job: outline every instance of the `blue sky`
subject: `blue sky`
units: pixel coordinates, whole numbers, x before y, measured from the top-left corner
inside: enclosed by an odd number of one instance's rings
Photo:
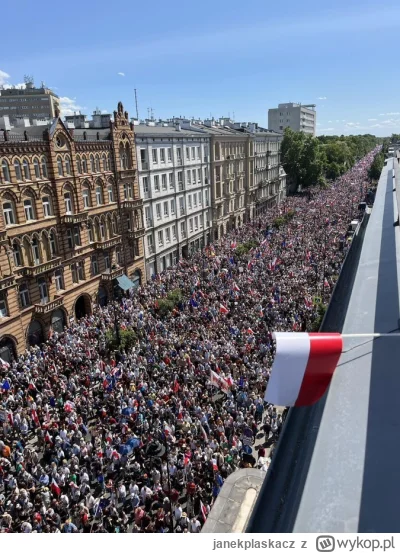
[[[77,109],[89,114],[96,108],[112,112],[120,99],[131,116],[135,115],[133,90],[137,87],[140,118],[147,117],[147,107],[153,107],[155,117],[185,116],[206,117],[234,116],[237,121],[256,121],[266,127],[268,108],[287,101],[317,104],[318,134],[355,134],[369,132],[382,136],[400,131],[399,70],[396,51],[400,5],[392,0],[335,0],[329,4],[314,0],[261,1],[205,0],[201,2],[153,0],[149,2],[122,0],[118,2],[69,0],[67,4],[42,0],[39,5],[29,0],[20,0],[13,9],[10,1],[2,6],[2,52],[0,56],[0,84],[21,84],[24,74],[33,74],[37,85],[42,80],[61,97],[65,115]]]

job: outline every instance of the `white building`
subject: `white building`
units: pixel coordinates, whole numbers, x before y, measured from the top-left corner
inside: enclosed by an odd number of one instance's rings
[[[283,103],[278,105],[278,108],[268,109],[268,128],[276,132],[283,132],[286,127],[289,127],[295,131],[302,131],[315,136],[316,132],[316,117],[315,104],[306,105],[293,103]]]
[[[147,276],[149,277],[177,263],[179,259],[201,248],[211,241],[211,219],[210,158],[209,136],[204,133],[181,129],[179,124],[149,121],[139,124],[135,123],[135,136],[137,153],[140,193],[143,200],[143,210],[145,222],[145,255]]]

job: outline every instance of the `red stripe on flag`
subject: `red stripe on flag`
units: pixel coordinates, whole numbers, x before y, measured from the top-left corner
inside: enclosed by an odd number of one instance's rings
[[[323,396],[329,385],[343,349],[343,344],[342,335],[335,333],[310,333],[310,353],[302,382],[295,406],[305,406],[314,404]]]

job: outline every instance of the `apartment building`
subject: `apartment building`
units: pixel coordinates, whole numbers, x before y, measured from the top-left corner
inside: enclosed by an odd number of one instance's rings
[[[283,133],[284,129],[288,127],[295,131],[302,131],[315,136],[316,132],[316,117],[315,104],[303,105],[305,104],[287,103],[278,104],[278,108],[268,109],[268,128],[274,131]]]
[[[140,124],[135,122],[135,135],[141,197],[143,198],[143,206],[145,230],[145,251],[147,276],[149,277],[177,263],[180,258],[184,258],[211,242],[211,200],[209,135],[191,130],[184,130],[179,123],[148,120]]]
[[[139,192],[133,126],[129,123],[128,114],[119,103],[110,126],[104,129],[68,129],[59,118],[55,118],[51,126],[9,131],[0,133],[0,356],[7,361],[11,354],[22,353],[27,345],[43,342],[52,331],[61,331],[70,321],[91,313],[95,304],[103,305],[121,291],[136,287],[145,280],[143,241],[144,233],[142,203]]]

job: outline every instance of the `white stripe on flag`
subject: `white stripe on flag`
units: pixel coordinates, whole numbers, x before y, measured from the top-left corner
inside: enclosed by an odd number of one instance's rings
[[[296,333],[296,339],[289,333],[278,332],[273,335],[276,341],[276,355],[274,360],[270,377],[265,394],[265,401],[274,405],[285,406],[294,405],[298,397],[307,365],[310,353],[310,338],[308,333]]]

